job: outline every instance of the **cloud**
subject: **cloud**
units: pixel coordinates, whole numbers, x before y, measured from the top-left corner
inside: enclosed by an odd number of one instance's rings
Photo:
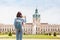
[[[41,20],[42,19],[41,21],[43,22],[47,22],[51,24],[51,23],[54,24],[60,24],[60,20],[59,22],[60,18],[60,8],[55,7],[51,7],[53,8],[48,9],[43,12],[41,12],[42,16]]]

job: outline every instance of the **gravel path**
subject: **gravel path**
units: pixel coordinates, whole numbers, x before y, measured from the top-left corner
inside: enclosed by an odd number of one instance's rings
[[[25,40],[60,40],[60,39],[22,39]],[[15,39],[0,39],[1,40],[17,40]]]

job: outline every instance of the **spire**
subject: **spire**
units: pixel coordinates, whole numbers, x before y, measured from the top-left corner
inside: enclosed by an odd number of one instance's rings
[[[36,13],[38,13],[38,9],[36,7],[35,12]]]

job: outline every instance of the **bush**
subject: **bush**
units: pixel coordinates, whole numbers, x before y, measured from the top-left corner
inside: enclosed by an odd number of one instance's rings
[[[24,34],[25,36],[25,33]]]
[[[56,35],[60,35],[60,33],[56,33]]]
[[[51,36],[51,33],[49,33],[49,36]]]
[[[48,35],[48,33],[43,34],[46,35]]]
[[[13,33],[9,32],[8,36],[12,36],[12,34]]]
[[[17,33],[13,32],[11,33],[15,35]]]
[[[56,36],[56,32],[55,31],[53,35]]]

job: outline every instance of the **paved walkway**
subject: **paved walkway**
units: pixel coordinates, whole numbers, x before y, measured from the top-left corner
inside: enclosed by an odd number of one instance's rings
[[[22,39],[25,40],[60,40],[60,39]],[[17,40],[15,39],[0,39],[1,40]]]

